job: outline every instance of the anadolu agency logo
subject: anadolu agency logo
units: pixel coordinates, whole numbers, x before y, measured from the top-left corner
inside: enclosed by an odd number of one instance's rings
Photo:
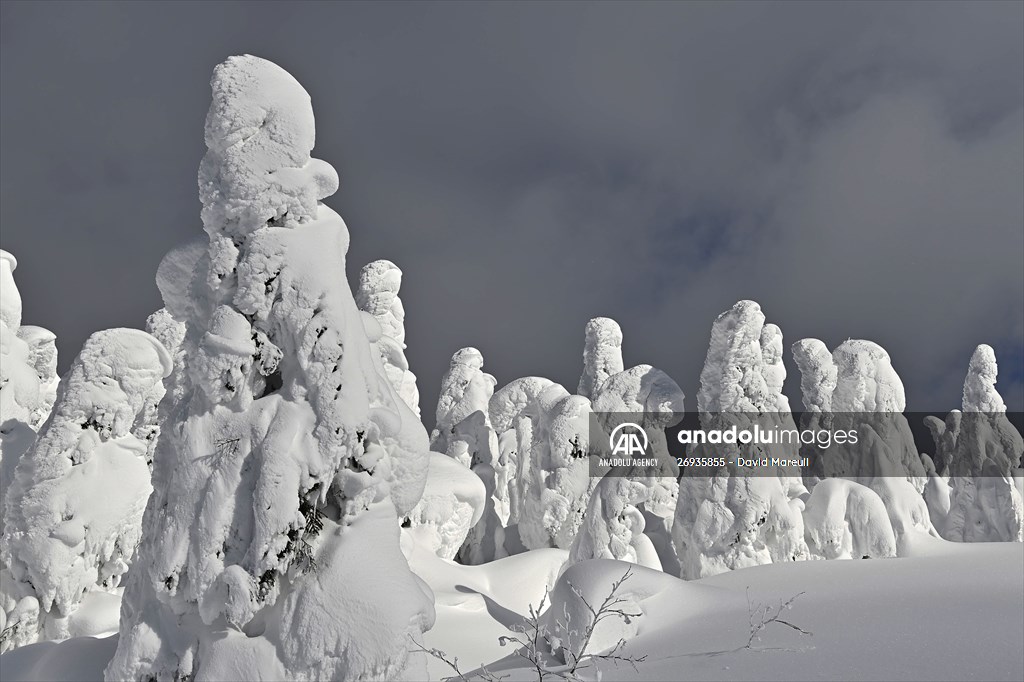
[[[609,437],[609,443],[610,453],[608,457],[600,457],[597,463],[599,467],[609,468],[626,467],[630,470],[636,467],[652,467],[660,465],[658,458],[648,454],[650,444],[649,437],[644,428],[634,422],[623,422],[614,428]]]
[[[609,445],[612,456],[631,457],[645,455],[649,444],[648,436],[643,428],[633,422],[624,422],[613,429],[609,438]]]

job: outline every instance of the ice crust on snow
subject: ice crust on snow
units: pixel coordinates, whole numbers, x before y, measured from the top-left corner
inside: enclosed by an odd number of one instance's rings
[[[153,488],[143,522],[143,540],[123,598],[121,638],[105,675],[115,679],[209,677],[241,673],[233,665],[252,663],[248,670],[292,679],[422,677],[422,661],[394,645],[428,628],[434,618],[429,593],[410,571],[399,549],[399,519],[418,504],[426,481],[429,442],[420,422],[389,384],[376,344],[381,335],[359,310],[343,275],[350,236],[342,218],[318,201],[337,190],[338,176],[328,164],[310,157],[315,135],[310,98],[294,78],[271,62],[247,56],[230,58],[215,69],[199,183],[206,244],[176,249],[161,265],[160,286],[169,315],[187,326],[169,387],[179,397],[160,406],[166,422],[154,462]]]
[[[13,605],[27,597],[35,600],[38,613],[36,625],[47,640],[69,637],[69,619],[89,592],[114,590],[129,567],[140,537],[142,512],[151,489],[147,456],[159,433],[155,409],[163,395],[162,378],[171,372],[171,357],[155,338],[137,329],[110,329],[91,335],[60,385],[56,405],[31,448],[21,457],[6,499],[3,558],[12,580],[4,583],[3,595],[8,624],[14,624]],[[24,627],[18,635],[31,638],[30,628]]]
[[[419,396],[415,375],[409,370],[409,363],[405,356],[405,311],[398,294],[401,286],[402,272],[395,264],[387,260],[378,260],[365,265],[360,271],[358,288],[354,297],[360,310],[373,316],[380,326],[382,335],[378,344],[387,377],[393,388],[418,417],[420,415]]]

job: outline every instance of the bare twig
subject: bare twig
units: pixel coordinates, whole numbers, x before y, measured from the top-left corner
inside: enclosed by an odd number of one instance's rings
[[[469,679],[459,666],[459,660],[457,656],[449,658],[445,652],[437,648],[428,648],[417,642],[410,635],[410,638],[416,646],[411,652],[424,653],[443,662],[455,672],[455,675],[444,678],[445,681],[457,680],[460,682],[469,682]],[[479,669],[474,675],[485,682],[499,682],[507,678],[509,675],[497,675],[489,670],[482,664]]]
[[[794,602],[806,592],[800,592],[785,601],[781,601],[773,606],[765,603],[753,604],[750,599],[748,586],[746,591],[750,631],[747,643],[743,648],[752,649],[753,642],[760,639],[760,634],[768,625],[775,623],[786,626],[803,635],[812,636],[812,633],[797,626],[781,617],[782,612],[791,609]]]

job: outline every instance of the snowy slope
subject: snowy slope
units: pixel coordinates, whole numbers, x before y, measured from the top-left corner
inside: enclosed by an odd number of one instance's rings
[[[634,672],[628,667],[604,666],[603,680],[1021,680],[1024,672],[1024,547],[1014,543],[955,544],[929,539],[907,558],[860,561],[815,561],[757,566],[689,582],[634,566],[635,575],[623,588],[642,597],[637,600],[645,614],[635,620],[636,635],[625,647],[624,654],[649,657]],[[514,681],[535,679],[496,642],[552,582],[566,553],[560,549],[531,551],[482,566],[460,566],[424,552],[412,555],[410,565],[431,586],[437,600],[436,626],[425,635],[425,644],[459,657],[463,671],[473,671],[480,663]],[[77,638],[58,644],[41,642],[0,657],[5,681],[96,679],[113,650],[112,639]],[[749,636],[747,588],[752,602],[775,602],[801,593],[786,618],[813,635],[803,636],[782,626],[769,625],[751,650],[743,648]],[[586,590],[598,593],[623,571],[626,563],[600,560],[578,566],[587,569]],[[452,673],[436,659],[428,665],[432,680]]]

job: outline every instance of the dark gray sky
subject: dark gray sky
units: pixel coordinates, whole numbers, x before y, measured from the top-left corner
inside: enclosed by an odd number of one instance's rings
[[[291,72],[311,94],[318,123],[316,155],[338,168],[342,189],[327,201],[350,226],[349,280],[367,260],[390,258],[403,269],[410,363],[420,379],[426,421],[432,422],[437,386],[453,350],[476,345],[501,384],[526,374],[546,375],[574,390],[580,371],[584,323],[597,314],[615,317],[624,328],[626,365],[647,362],[665,370],[685,389],[691,410],[713,318],[740,298],[754,298],[791,342],[813,335],[833,346],[849,337],[869,338],[887,348],[908,389],[908,410],[957,408],[970,352],[981,341],[995,346],[1001,367],[999,388],[1012,410],[1024,404],[1024,3],[564,4],[147,3],[4,3],[0,7],[0,243],[20,260],[17,275],[28,322],[56,331],[64,369],[89,333],[110,326],[139,326],[161,304],[152,276],[167,249],[201,233],[196,181],[212,67],[230,54],[250,53],[273,60]],[[787,353],[789,395],[797,396],[799,376]]]

